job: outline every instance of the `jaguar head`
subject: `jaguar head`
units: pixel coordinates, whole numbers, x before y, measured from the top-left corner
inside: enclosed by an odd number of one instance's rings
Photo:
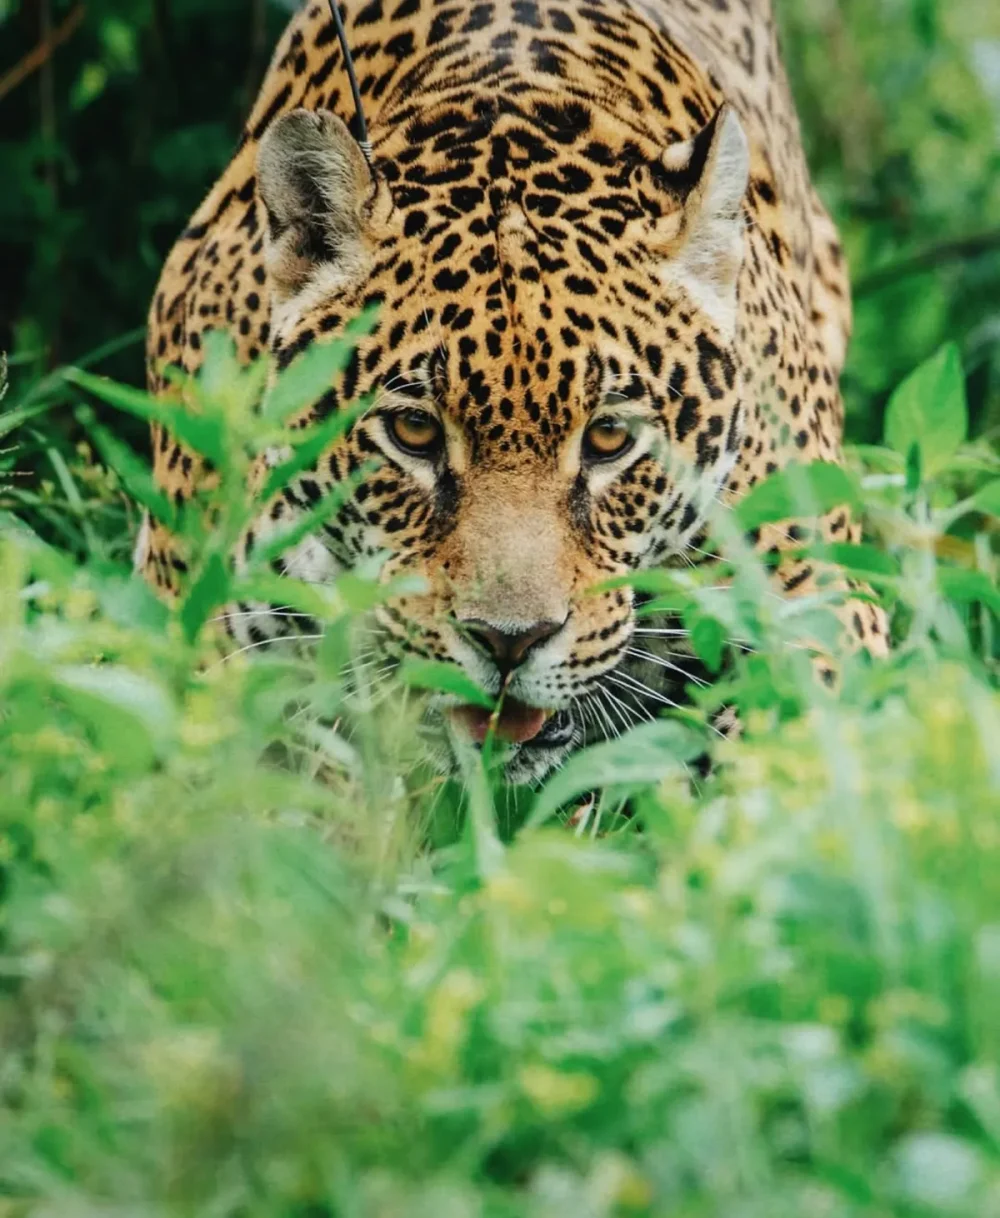
[[[340,334],[365,306],[377,305],[377,324],[358,341],[344,374],[308,412],[314,419],[362,398],[369,404],[347,435],[289,487],[255,528],[251,543],[347,480],[353,488],[336,514],[285,558],[288,571],[319,581],[382,554],[384,577],[419,575],[423,591],[393,598],[379,610],[380,644],[393,658],[414,655],[456,662],[485,690],[505,696],[497,727],[509,782],[537,781],[584,738],[616,723],[597,703],[623,671],[635,627],[634,596],[614,578],[683,555],[727,481],[741,441],[738,290],[745,249],[743,207],[750,166],[747,142],[736,114],[726,106],[688,140],[657,149],[594,108],[536,103],[514,113],[447,110],[422,116],[381,143],[375,172],[341,120],[328,112],[292,111],[269,126],[258,151],[258,193],[266,214],[273,356],[280,369],[313,343]],[[470,706],[446,706],[441,717],[452,740],[484,738],[488,715]]]

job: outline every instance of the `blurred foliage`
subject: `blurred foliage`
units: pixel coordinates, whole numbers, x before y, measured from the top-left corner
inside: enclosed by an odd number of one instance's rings
[[[960,342],[970,378],[970,404],[975,432],[995,436],[1000,425],[1000,7],[971,0],[777,0],[785,37],[785,54],[801,116],[814,178],[845,239],[855,286],[856,329],[845,384],[850,439],[875,441],[881,433],[881,412],[890,391],[903,375],[948,339]]]
[[[25,371],[44,372],[141,326],[163,256],[230,156],[244,116],[252,101],[288,11],[262,0],[8,0],[0,14],[0,341]],[[39,68],[4,95],[4,77],[63,26],[71,31]],[[141,346],[111,369],[141,383]]]

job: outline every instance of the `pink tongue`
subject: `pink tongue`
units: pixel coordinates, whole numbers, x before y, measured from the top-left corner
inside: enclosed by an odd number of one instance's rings
[[[499,739],[512,743],[523,743],[535,737],[541,730],[547,718],[545,710],[523,704],[510,697],[504,700],[496,726],[496,734]],[[463,705],[455,708],[450,712],[454,721],[461,725],[474,741],[482,743],[487,736],[492,717],[492,713],[484,708],[468,705]]]

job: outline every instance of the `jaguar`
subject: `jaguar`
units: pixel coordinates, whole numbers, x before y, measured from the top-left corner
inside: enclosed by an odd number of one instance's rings
[[[148,318],[148,382],[152,392],[185,410],[175,371],[197,373],[211,330],[228,334],[244,364],[268,355],[271,377],[372,309],[376,319],[300,421],[317,422],[357,401],[369,403],[319,460],[264,506],[233,557],[238,563],[338,487],[348,486],[337,512],[281,558],[282,571],[319,584],[380,558],[382,578],[419,577],[419,589],[391,596],[376,612],[379,648],[391,662],[410,655],[453,662],[504,703],[493,721],[509,783],[536,783],[586,740],[613,733],[677,700],[696,674],[681,629],[644,630],[625,575],[702,560],[708,517],[790,462],[841,461],[843,413],[839,384],[851,323],[849,280],[836,229],[811,183],[769,0],[350,0],[340,8],[344,41],[326,2],[298,9],[281,38],[233,158],[168,255]],[[148,580],[170,597],[187,570],[183,548],[162,521],[146,519],[136,557]],[[163,427],[153,427],[156,481],[178,503],[189,498],[211,473]],[[788,530],[767,528],[755,544],[780,552],[771,577],[783,597],[814,591],[818,574]],[[880,653],[887,635],[881,612],[844,582],[843,627],[851,645]],[[294,626],[266,605],[229,606],[226,629],[238,645],[284,637]],[[448,704],[437,711],[448,741],[481,743],[492,723],[487,710]],[[846,510],[818,521],[821,536],[843,542],[858,534]],[[350,48],[367,132],[354,109],[344,45]]]

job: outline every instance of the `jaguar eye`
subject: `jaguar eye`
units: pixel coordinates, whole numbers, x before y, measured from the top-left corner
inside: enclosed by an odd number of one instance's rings
[[[583,454],[586,459],[593,461],[608,461],[623,455],[634,444],[634,436],[628,424],[624,419],[612,417],[603,417],[595,421],[588,427],[583,439]]]
[[[409,409],[391,413],[387,419],[387,428],[390,436],[400,449],[410,455],[426,458],[433,458],[442,451],[444,436],[442,426],[435,416],[423,410]]]

